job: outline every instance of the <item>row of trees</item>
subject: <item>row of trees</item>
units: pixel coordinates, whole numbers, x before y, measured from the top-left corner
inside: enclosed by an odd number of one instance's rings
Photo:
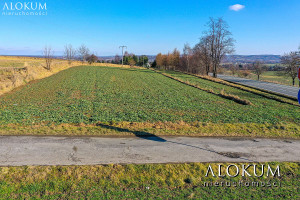
[[[145,55],[138,56],[132,53],[128,53],[126,50],[123,57],[123,63],[124,65],[137,66],[144,66],[148,64],[149,60],[147,56]],[[122,62],[122,57],[118,55],[117,54],[112,62],[112,63],[117,64],[121,64]]]
[[[90,65],[91,64],[95,62],[100,62],[98,58],[95,54],[91,54],[89,48],[88,48],[84,45],[82,45],[76,49],[71,44],[67,44],[64,48],[64,58],[69,61],[67,62],[70,64],[75,60],[81,60],[83,63],[87,61]],[[136,66],[148,66],[149,58],[145,55],[137,56],[132,53],[128,53],[126,50],[123,57],[123,61],[125,65]],[[53,49],[49,46],[46,46],[43,51],[43,57],[45,58],[46,64],[45,69],[50,70],[51,69],[51,65],[54,57],[54,53]],[[114,59],[110,62],[116,64],[121,64],[122,62],[122,57],[118,55],[116,55]]]
[[[70,64],[75,60],[81,60],[83,63],[87,61],[90,65],[91,64],[98,61],[98,57],[93,53],[91,55],[89,48],[88,48],[83,44],[79,47],[77,49],[72,46],[71,44],[67,44],[64,48],[64,58],[69,61],[67,62]],[[53,62],[54,56],[54,50],[49,46],[45,46],[44,50],[43,51],[43,57],[44,57],[46,62],[45,69],[50,70],[51,70],[52,60]]]
[[[98,61],[98,57],[93,53],[90,53],[90,51],[88,47],[87,47],[83,44],[79,47],[76,49],[70,44],[66,45],[65,44],[64,55],[65,59],[68,60],[69,64],[71,64],[73,60],[80,59],[83,63],[87,61],[90,64],[95,62]]]
[[[295,81],[297,77],[298,73],[298,69],[300,65],[300,46],[298,51],[292,51],[281,56],[281,62],[282,66],[277,66],[277,70],[278,69],[276,74],[280,76],[286,76],[292,79],[292,84],[295,85]],[[250,72],[247,70],[251,70],[254,74],[256,74],[258,80],[260,80],[260,77],[264,71],[267,71],[267,67],[265,63],[261,61],[255,61],[254,63],[246,65],[246,70],[241,70],[245,73],[240,73],[243,75],[250,75]],[[240,68],[239,64],[231,64],[229,67],[227,66],[233,75],[235,75],[239,69]],[[300,82],[299,85],[300,87]]]
[[[180,65],[180,52],[176,49],[174,49],[172,53],[164,54],[159,53],[156,57],[156,65],[164,68],[165,69],[170,70],[170,69],[174,70],[179,69]]]
[[[232,37],[231,33],[228,29],[227,23],[221,18],[215,19],[211,17],[207,25],[208,29],[203,34],[198,43],[193,47],[185,43],[182,56],[176,48],[172,53],[164,54],[159,53],[156,57],[156,60],[153,64],[153,66],[169,70],[177,70],[199,74],[204,74],[208,75],[211,71],[214,77],[216,77],[222,61],[226,55],[234,53],[234,45],[235,41]],[[291,78],[294,86],[300,61],[300,46],[299,51],[295,51],[285,54],[281,58],[281,63],[283,64],[284,68],[283,74]],[[265,66],[263,62],[259,61],[255,61],[250,67],[253,73],[257,75],[258,80],[260,80],[260,76],[265,70]],[[232,64],[230,68],[233,74],[238,70],[236,66]]]
[[[289,53],[287,53],[282,56],[281,57],[281,63],[284,67],[283,74],[284,75],[291,78],[292,80],[292,84],[295,85],[295,79],[297,78],[299,65],[300,65],[300,48],[299,46],[299,51],[293,51]],[[265,67],[263,62],[259,61],[255,61],[257,62],[253,63],[253,71],[257,76],[258,80],[260,80],[260,75],[265,71]],[[278,73],[279,75],[281,74],[279,73]],[[300,82],[299,85],[300,87]]]
[[[281,57],[281,63],[284,67],[282,68],[285,70],[281,71],[284,73],[276,73],[279,75],[284,75],[291,78],[292,80],[292,84],[295,85],[295,79],[297,78],[299,65],[300,65],[300,46],[298,51],[292,51],[288,53],[286,53],[282,56]],[[256,74],[259,81],[260,79],[260,75],[264,72],[266,67],[265,67],[264,63],[260,61],[257,61],[253,63],[253,65],[252,69],[255,75]],[[300,82],[299,85],[300,87]]]
[[[169,69],[179,70],[193,73],[208,74],[212,72],[214,77],[217,77],[217,73],[221,63],[225,55],[230,54],[234,52],[234,40],[226,22],[221,18],[215,19],[211,17],[207,25],[208,29],[204,32],[199,42],[193,48],[188,44],[184,44],[183,54],[181,57],[180,54],[176,49],[171,53],[165,55],[161,54],[158,54],[156,60],[156,65],[159,67]]]
[[[260,80],[260,77],[265,70],[266,72],[266,67],[264,63],[261,61],[258,60],[251,64],[247,64],[243,66],[244,65],[238,64],[234,64],[224,65],[224,68],[226,68],[230,70],[233,76],[239,72],[239,75],[243,77],[246,77],[250,75],[251,74],[249,70],[252,70],[253,73],[256,74],[258,80]]]

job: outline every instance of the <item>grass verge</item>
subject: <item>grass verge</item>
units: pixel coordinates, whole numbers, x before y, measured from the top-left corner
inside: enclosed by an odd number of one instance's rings
[[[261,89],[257,89],[249,86],[245,86],[241,84],[234,83],[220,79],[209,76],[199,75],[189,73],[185,72],[180,72],[188,75],[200,78],[206,80],[210,81],[235,88],[248,92],[273,100],[283,103],[285,103],[296,106],[300,106],[297,101],[297,99],[292,97],[286,96],[282,94],[275,94],[272,92],[268,92]]]
[[[2,95],[13,90],[14,89],[26,84],[32,81],[41,79],[55,74],[66,69],[79,65],[83,65],[83,63],[79,61],[74,61],[70,64],[68,61],[60,59],[53,59],[51,70],[47,70],[44,68],[45,64],[45,59],[41,58],[32,57],[12,56],[0,56],[0,95]],[[120,66],[122,65],[103,63],[94,63],[95,66],[122,67]],[[123,68],[129,68],[130,66],[124,64]]]
[[[268,176],[258,177],[252,176],[243,177],[240,175],[234,178],[225,177],[219,178],[210,176],[206,177],[205,176],[209,164],[197,163],[192,163],[188,164],[164,164],[128,165],[86,166],[63,166],[15,167],[0,167],[0,196],[4,199],[80,199],[82,198],[111,199],[184,199],[188,198],[195,199],[210,199],[214,198],[219,199],[256,199],[260,198],[269,199],[277,198],[284,199],[297,199],[297,194],[299,194],[299,163],[260,163],[266,166],[269,165],[275,169],[279,164],[281,177]],[[223,182],[224,186],[216,186],[210,187],[204,186],[205,182],[219,183]],[[253,182],[271,184],[273,186],[252,186]],[[231,184],[241,182],[240,186],[225,186],[229,181]],[[210,164],[215,172],[218,170],[218,164]],[[249,173],[253,175],[253,169],[248,169]],[[241,168],[242,164],[235,164]],[[247,183],[251,184],[247,188]],[[229,164],[222,163],[224,166]]]
[[[0,135],[17,135],[56,136],[120,136],[118,137],[127,136],[150,136],[154,135],[161,136],[192,136],[201,137],[205,136],[224,137],[251,137],[274,138],[289,138],[300,139],[300,126],[293,123],[272,124],[264,123],[266,124],[252,123],[212,123],[200,122],[188,123],[181,121],[177,122],[153,122],[155,123],[147,122],[101,122],[94,124],[79,124],[39,125],[25,126],[12,124],[0,126]]]

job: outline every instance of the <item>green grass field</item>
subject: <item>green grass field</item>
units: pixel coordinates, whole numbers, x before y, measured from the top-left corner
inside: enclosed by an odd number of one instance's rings
[[[81,66],[68,69],[52,76],[27,85],[1,97],[0,108],[1,135],[5,127],[14,124],[18,127],[33,125],[68,124],[95,124],[99,122],[110,123],[135,122],[143,123],[172,122],[181,122],[189,124],[210,123],[217,125],[230,124],[245,126],[251,124],[256,126],[265,125],[266,130],[270,125],[287,124],[293,125],[291,129],[279,126],[279,130],[297,134],[300,122],[300,111],[299,107],[278,102],[247,92],[227,86],[180,73],[168,72],[173,75],[180,78],[218,92],[222,90],[228,93],[250,101],[253,105],[242,105],[233,101],[192,87],[166,77],[151,70],[85,66]]]
[[[108,199],[213,199],[272,199],[276,198],[283,199],[299,199],[299,163],[261,163],[266,165],[269,164],[273,167],[280,166],[281,177],[254,177],[244,177],[240,176],[233,178],[205,177],[206,172],[209,164],[193,163],[189,164],[158,164],[136,165],[119,165],[97,166],[70,166],[10,167],[0,167],[0,198],[3,199]],[[224,186],[226,182],[233,182],[237,185],[239,181],[242,181],[242,185],[248,182],[250,186]],[[277,186],[252,186],[252,182],[261,182],[273,184],[275,182]],[[223,182],[223,186],[217,186],[211,187],[203,186],[205,182],[219,183]],[[211,164],[214,170],[217,170],[218,164]],[[242,164],[236,164],[241,167]],[[252,174],[251,170],[247,170]],[[262,173],[258,170],[258,174]]]
[[[221,136],[274,137],[285,137],[300,138],[300,111],[299,107],[280,102],[224,85],[192,76],[176,72],[164,72],[172,76],[217,93],[223,92],[250,101],[252,105],[243,105],[229,99],[190,86],[164,76],[152,70],[86,66],[80,66],[65,70],[47,78],[36,81],[19,88],[0,97],[0,135],[91,135],[95,136],[112,135],[124,136],[129,135],[143,135],[147,134],[164,135]],[[208,164],[204,163],[190,163],[183,164],[112,165],[98,166],[48,166],[0,167],[0,199],[158,199],[222,199],[247,199],[270,198],[297,199],[299,187],[299,163],[267,163],[273,166],[280,165],[282,177],[269,178],[265,176],[260,178],[254,177],[219,178],[205,177]],[[249,182],[256,181],[281,183],[279,187],[203,187],[204,182]],[[218,164],[212,164],[216,171]]]

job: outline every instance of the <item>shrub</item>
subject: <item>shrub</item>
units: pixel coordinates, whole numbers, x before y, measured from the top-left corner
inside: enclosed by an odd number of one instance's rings
[[[95,63],[98,59],[99,58],[95,55],[93,54],[87,57],[88,64],[89,63],[90,64]]]
[[[246,78],[247,77],[251,74],[251,72],[247,70],[242,70],[240,71],[239,72],[239,76],[242,77]]]

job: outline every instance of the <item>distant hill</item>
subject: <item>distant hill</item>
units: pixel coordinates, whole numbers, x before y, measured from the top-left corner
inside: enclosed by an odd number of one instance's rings
[[[228,55],[230,56],[226,56],[226,57],[223,61],[223,63],[229,63],[227,62],[234,63],[252,63],[256,61],[261,61],[265,63],[273,64],[276,63],[280,63],[280,55]]]
[[[261,61],[265,63],[272,64],[280,63],[280,55],[228,55],[223,61],[223,63],[240,63],[244,64],[248,63],[252,63],[258,60],[259,61]],[[99,59],[108,61],[109,60],[114,60],[115,56],[98,56]],[[157,55],[147,55],[149,59],[149,62],[153,62],[155,60],[156,56]],[[42,57],[44,56],[38,55],[26,55],[23,57]],[[63,56],[54,56],[54,57],[59,59],[63,59]],[[14,56],[16,55],[12,55],[10,56]],[[20,56],[22,55],[17,55]],[[136,55],[139,56],[141,55]]]

